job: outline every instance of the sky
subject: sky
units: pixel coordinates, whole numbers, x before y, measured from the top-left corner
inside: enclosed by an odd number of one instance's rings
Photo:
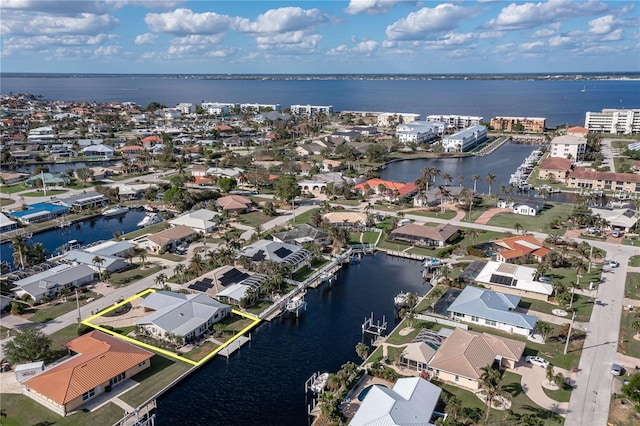
[[[380,74],[575,72],[640,71],[640,1],[556,0],[535,2],[469,1],[354,0],[346,1],[264,1],[97,0],[0,0],[0,69],[4,72],[66,73],[232,74],[312,74],[357,73]]]

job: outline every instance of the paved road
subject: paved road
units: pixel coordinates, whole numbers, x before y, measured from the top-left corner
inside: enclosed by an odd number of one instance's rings
[[[607,422],[613,377],[610,373],[611,366],[616,360],[617,347],[628,261],[630,256],[640,254],[638,248],[607,243],[588,241],[593,245],[607,251],[607,259],[614,259],[620,263],[620,268],[607,268],[603,274],[604,283],[598,286],[596,296],[598,303],[594,305],[592,314],[583,348],[576,380],[577,389],[572,392],[569,408],[565,422],[565,426],[577,426],[588,425],[605,426]]]

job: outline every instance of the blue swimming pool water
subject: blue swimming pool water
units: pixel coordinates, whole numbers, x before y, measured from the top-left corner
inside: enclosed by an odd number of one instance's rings
[[[358,400],[362,402],[372,387],[375,386],[387,387],[387,386],[379,384],[380,385],[370,385],[363,389],[358,396]]]

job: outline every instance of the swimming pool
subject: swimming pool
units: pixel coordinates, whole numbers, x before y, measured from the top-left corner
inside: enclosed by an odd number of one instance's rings
[[[376,384],[378,385],[370,385],[365,388],[359,393],[358,398],[359,401],[363,401],[366,396],[370,390],[373,386],[379,386],[383,387],[388,388],[387,386],[380,384]]]

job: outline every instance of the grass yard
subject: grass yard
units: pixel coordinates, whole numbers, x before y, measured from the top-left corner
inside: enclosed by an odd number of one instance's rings
[[[13,199],[4,197],[0,197],[0,207],[3,207],[14,204],[15,201]]]
[[[182,355],[186,358],[195,361],[199,361],[208,355],[219,346],[209,341],[204,342],[187,353]]]
[[[150,226],[135,230],[122,236],[126,240],[130,240],[143,235],[156,233],[170,227],[170,224],[165,221],[165,222],[158,223]]]
[[[573,209],[573,205],[562,203],[547,203],[547,207],[537,216],[527,216],[510,213],[499,213],[495,215],[489,220],[488,225],[512,228],[517,224],[521,225],[524,232],[532,231],[541,232],[562,232],[562,230],[552,230],[549,225],[557,219],[564,220],[572,214]]]
[[[20,394],[3,394],[0,400],[0,408],[3,414],[2,425],[7,426],[57,425],[64,426],[81,426],[95,424],[101,424],[108,425],[117,423],[123,417],[123,409],[111,402],[92,412],[86,412],[82,411],[72,415],[64,417],[60,416],[28,397]]]
[[[332,204],[336,204],[341,205],[354,207],[355,206],[359,206],[362,202],[361,200],[355,199],[345,200],[347,199],[338,199],[334,201],[332,201]]]
[[[565,384],[563,387],[556,390],[550,390],[546,388],[542,388],[545,394],[550,398],[556,401],[561,402],[569,402],[570,400],[572,390],[571,386]]]
[[[149,266],[148,263],[144,270],[141,269],[141,265],[135,264],[130,268],[122,272],[113,273],[111,276],[110,281],[113,286],[117,288],[118,287],[125,286],[133,282],[141,279],[160,271],[162,269],[160,266],[154,265]]]
[[[241,316],[237,315],[233,315],[223,320],[222,325],[224,326],[223,331],[228,332],[235,334],[243,330],[251,324],[253,323],[253,321]]]
[[[119,397],[133,407],[137,407],[155,395],[161,390],[188,371],[192,366],[188,364],[172,360],[159,355],[154,355],[151,359],[151,366],[145,370],[130,378],[140,384]]]
[[[263,300],[246,309],[246,312],[251,314],[258,315],[264,311],[270,306],[272,305],[272,302],[264,300]]]
[[[45,196],[44,192],[42,191],[31,191],[33,192],[29,192],[21,194],[22,196],[27,197],[41,197]],[[47,196],[51,196],[63,194],[69,191],[65,190],[47,190],[46,195]]]
[[[254,227],[258,225],[262,225],[267,222],[273,219],[273,218],[262,213],[262,211],[255,211],[257,212],[252,212],[244,214],[238,216],[237,221],[245,225]]]
[[[0,193],[7,194],[11,194],[26,190],[27,188],[21,184],[19,182],[18,184],[10,185],[0,185]]]
[[[635,255],[637,256],[632,256],[629,261],[629,266],[636,267],[640,267],[640,255]]]
[[[307,224],[311,224],[311,220],[310,218],[314,211],[315,212],[319,212],[321,208],[314,208],[303,213],[299,214],[296,215],[295,219],[291,221],[292,223],[297,224],[305,223]]]
[[[448,220],[452,219],[456,216],[457,212],[453,210],[446,210],[445,212],[437,211],[438,212],[418,211],[412,211],[406,213],[408,214],[426,217],[430,217]]]
[[[618,343],[618,352],[631,356],[637,357],[640,352],[640,340],[635,340],[636,331],[632,329],[632,324],[640,318],[637,317],[638,313],[634,311],[623,310],[620,325],[620,340]]]
[[[306,265],[301,268],[292,274],[292,279],[299,282],[303,282],[304,281],[316,272],[312,269],[307,265]]]
[[[628,272],[627,275],[625,287],[625,297],[636,300],[640,300],[640,273],[634,272]]]
[[[34,314],[29,319],[30,321],[38,323],[44,323],[63,315],[77,308],[75,297],[76,296],[72,294],[68,297],[66,302],[59,301],[37,307]],[[101,297],[98,293],[90,292],[79,293],[80,305],[82,306],[88,303],[87,300],[91,298],[95,299]]]
[[[476,228],[477,234],[474,239],[471,233],[471,228],[460,228],[463,232],[463,236],[462,240],[455,242],[462,247],[466,247],[470,246],[485,243],[497,239],[508,237],[514,234],[493,231],[489,231],[477,229]]]

